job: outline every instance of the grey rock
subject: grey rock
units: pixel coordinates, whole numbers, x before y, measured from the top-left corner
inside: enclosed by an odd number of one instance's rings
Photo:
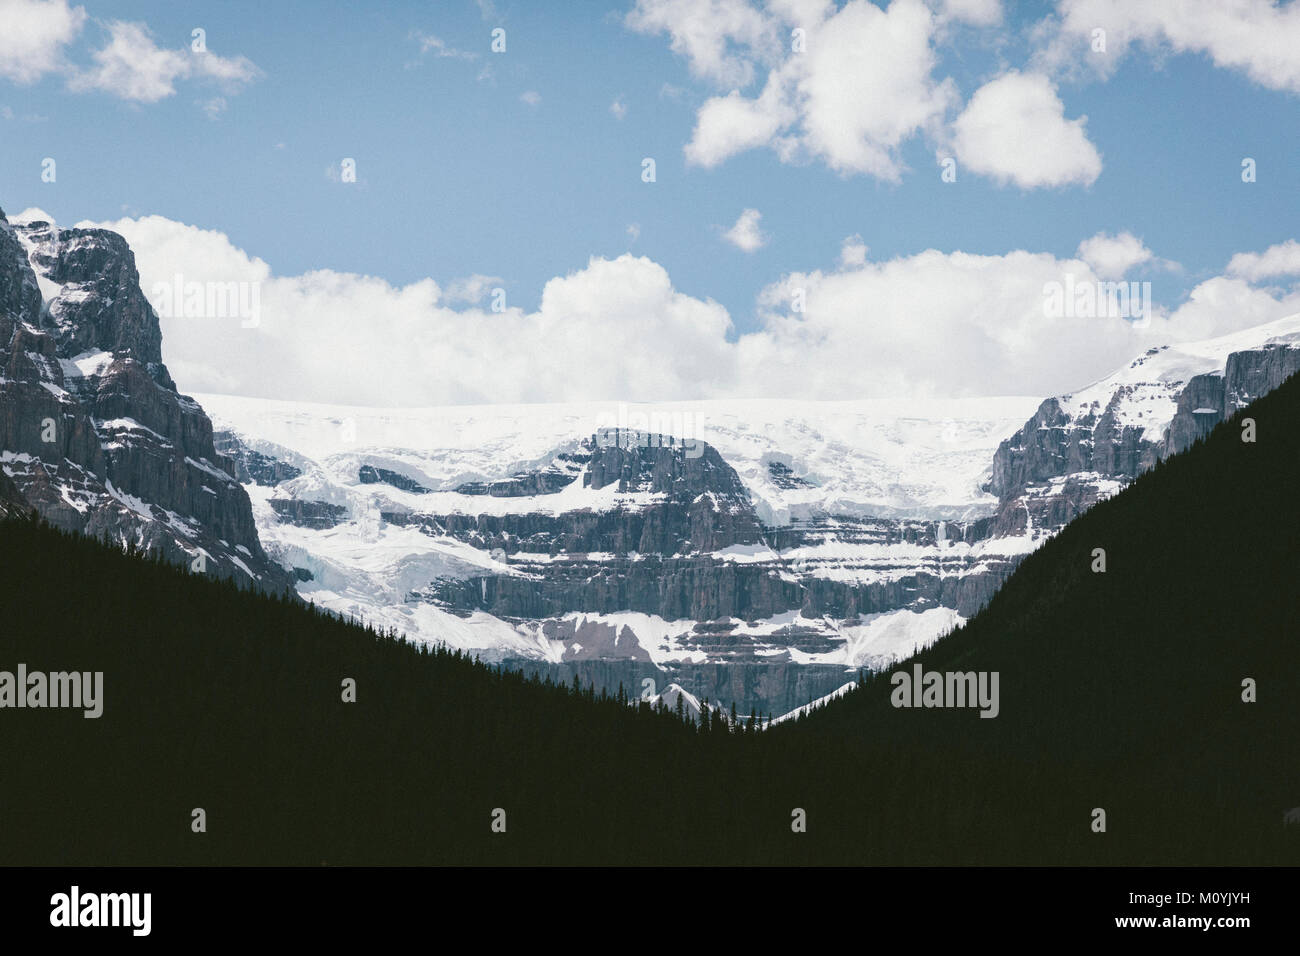
[[[140,290],[133,255],[122,237],[100,229],[55,229],[45,222],[13,226],[4,221],[0,228],[0,448],[5,456],[3,472],[24,503],[56,526],[157,552],[188,567],[201,552],[204,572],[273,593],[292,593],[292,580],[287,571],[268,558],[260,545],[247,494],[235,477],[234,465],[216,450],[211,422],[196,402],[178,393],[161,359],[161,333],[157,317]],[[35,278],[36,274],[63,287],[51,301],[44,301]]]

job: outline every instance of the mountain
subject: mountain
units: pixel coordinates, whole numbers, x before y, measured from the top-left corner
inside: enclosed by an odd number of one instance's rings
[[[577,405],[378,409],[320,406],[208,395],[199,396],[218,424],[217,447],[232,458],[251,496],[264,546],[299,578],[299,594],[323,607],[511,663],[531,673],[577,674],[602,686],[679,683],[697,697],[782,713],[844,684],[846,671],[878,665],[934,639],[983,603],[1031,540],[988,535],[997,499],[979,489],[997,442],[1031,411],[1035,400],[903,403],[694,402],[660,406]]]
[[[0,819],[23,821],[0,841],[0,863],[54,865],[679,864],[792,865],[1294,865],[1300,858],[1300,828],[1283,823],[1300,801],[1294,742],[1300,734],[1300,650],[1294,632],[1300,545],[1293,474],[1300,444],[1300,378],[1292,378],[1182,453],[1157,464],[1025,558],[983,612],[898,670],[996,671],[1001,677],[998,718],[982,720],[972,708],[894,708],[891,674],[868,675],[808,714],[751,734],[747,721],[693,726],[638,702],[640,687],[604,696],[587,683],[576,690],[476,662],[465,655],[372,632],[294,599],[259,594],[21,519],[0,523],[0,587],[7,615],[0,633],[0,671],[75,669],[103,673],[102,714],[34,707],[0,710],[0,750],[22,785],[0,787]],[[1096,547],[1107,550],[1107,572],[1092,571]],[[687,705],[689,691],[669,686],[664,698]],[[1244,416],[1253,419],[1257,441],[1243,442]],[[1258,683],[1255,701],[1242,700],[1246,677]],[[205,811],[205,832],[192,830],[195,808]],[[1095,810],[1106,811],[1106,832],[1094,830]]]
[[[141,291],[133,254],[119,234],[99,229],[59,229],[43,221],[12,225],[0,210],[0,494],[8,511],[35,510],[53,525],[163,555],[203,573],[232,578],[264,591],[292,591],[292,577],[262,551],[248,496],[214,446],[211,423],[195,400],[179,394],[162,360],[159,318]]]
[[[268,551],[296,573],[300,595],[325,607],[567,681],[574,674],[603,687],[678,684],[696,697],[785,714],[844,685],[859,669],[878,670],[949,633],[985,605],[1020,560],[1096,501],[1112,495],[1155,462],[1184,448],[1244,403],[1275,388],[1300,362],[1300,316],[1217,339],[1152,350],[1118,373],[1074,394],[1042,401],[1009,399],[950,402],[733,402],[373,409],[200,396],[218,423],[218,447],[237,463]]]
[[[1153,348],[1116,373],[1075,393],[1045,400],[1025,425],[998,446],[986,490],[999,497],[998,528],[1008,534],[1031,523],[1058,528],[1099,499],[1106,497],[1169,455],[1185,450],[1238,409],[1272,390],[1300,368],[1300,315],[1293,315],[1264,325],[1206,341]]]
[[[112,232],[0,220],[0,511],[35,510],[60,527],[163,553],[171,560],[264,590],[293,592],[322,607],[535,673],[606,687],[676,684],[696,698],[784,715],[841,687],[860,669],[879,670],[950,633],[984,606],[1020,560],[1077,516],[1283,380],[1300,366],[1300,316],[1213,340],[1152,350],[1112,376],[1071,395],[1047,399],[853,402],[761,401],[366,409],[180,395],[162,361],[159,319],[142,292],[130,248]]]

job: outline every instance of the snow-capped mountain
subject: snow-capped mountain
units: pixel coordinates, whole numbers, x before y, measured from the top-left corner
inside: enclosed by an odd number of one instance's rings
[[[178,394],[162,359],[158,318],[141,293],[131,251],[114,232],[10,223],[0,218],[0,509],[36,510],[58,526],[160,551],[172,559],[270,591],[290,590],[327,608],[528,670],[567,670],[606,686],[674,685],[694,698],[784,714],[840,688],[858,668],[881,669],[954,628],[983,605],[1020,560],[1070,519],[1300,369],[1300,315],[1206,342],[1153,349],[1113,375],[1071,395],[1047,399],[810,402],[750,401],[371,409]]]
[[[1116,490],[1164,455],[1181,450],[1237,407],[1277,385],[1297,367],[1300,316],[1207,342],[1153,350],[1114,375],[1072,395],[1042,401],[1007,399],[948,402],[692,402],[658,406],[589,404],[388,409],[309,405],[212,395],[199,396],[218,424],[218,446],[234,459],[251,496],[264,543],[299,578],[299,594],[323,606],[531,669],[560,665],[609,686],[651,674],[715,701],[748,701],[779,715],[841,686],[850,670],[884,667],[951,630],[984,604],[1020,559],[1080,511]]]
[[[247,494],[212,445],[212,426],[198,403],[178,393],[162,360],[158,318],[141,292],[133,255],[120,235],[99,229],[56,229],[43,221],[12,225],[0,211],[0,493],[10,511],[36,511],[53,525],[153,551],[198,570],[273,592],[289,591],[293,579],[261,549]]]
[[[643,664],[679,676],[712,700],[746,699],[734,681],[762,682],[723,665],[759,665],[770,682],[778,664],[796,665],[777,681],[799,689],[774,693],[782,708],[843,683],[844,668],[881,665],[946,632],[981,605],[1032,539],[990,537],[986,529],[998,499],[981,489],[995,445],[1034,407],[1032,398],[911,405],[893,402],[700,402],[658,406],[565,405],[385,410],[302,405],[209,395],[200,398],[219,424],[218,446],[237,461],[254,503],[264,544],[300,577],[299,594],[329,608],[500,658],[587,665],[612,661]],[[690,436],[622,430],[618,423],[689,423]],[[721,666],[702,686],[698,675]]]
[[[1001,533],[1012,533],[1034,523],[1058,528],[1100,498],[1110,495],[1164,457],[1185,450],[1237,410],[1271,390],[1300,368],[1300,315],[1292,315],[1267,324],[1206,341],[1152,349],[1112,375],[1073,394],[1045,400],[1026,424],[997,448],[987,489],[1000,499],[998,527]]]

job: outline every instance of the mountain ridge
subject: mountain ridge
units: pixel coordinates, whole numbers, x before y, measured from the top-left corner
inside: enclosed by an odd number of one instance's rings
[[[270,549],[303,569],[299,593],[326,606],[534,669],[524,658],[576,669],[584,680],[678,682],[696,697],[752,703],[781,714],[840,687],[859,667],[878,668],[931,642],[982,608],[1018,561],[1097,501],[1108,497],[1186,440],[1142,444],[1141,430],[1124,418],[1132,395],[1153,391],[1168,424],[1204,407],[1206,384],[1222,383],[1216,417],[1197,412],[1197,436],[1245,399],[1276,386],[1300,356],[1294,345],[1299,316],[1216,339],[1153,351],[1071,397],[1041,400],[1026,424],[991,437],[990,426],[902,418],[865,436],[919,434],[938,439],[924,469],[931,488],[956,487],[945,468],[977,487],[971,451],[984,447],[986,498],[968,497],[964,519],[930,517],[917,497],[913,516],[871,515],[874,490],[848,513],[834,512],[844,493],[828,495],[799,438],[818,427],[788,415],[783,426],[763,429],[764,445],[727,422],[745,408],[764,420],[762,403],[717,402],[711,429],[710,402],[672,404],[681,419],[700,426],[689,438],[734,473],[732,505],[756,534],[688,544],[627,530],[655,526],[642,512],[656,509],[682,527],[691,524],[686,502],[650,501],[651,488],[615,488],[588,475],[597,436],[573,433],[610,407],[467,408],[386,411],[203,396],[222,427],[222,441],[276,459],[291,442],[297,477],[252,491],[262,533]],[[1057,453],[1039,434],[1087,439],[1089,455]],[[541,493],[486,499],[479,488],[526,481]],[[1041,444],[1048,466],[1025,465],[1017,442],[1035,447],[1026,436]],[[1115,429],[1121,446],[1148,449],[1144,457],[1091,445]],[[771,522],[798,513],[794,502],[812,488],[821,503],[782,525]],[[418,585],[400,594],[375,591],[374,581],[404,580]],[[754,666],[770,672],[758,682],[781,688],[756,699]],[[1066,421],[1062,409],[1078,404],[1091,418]],[[421,563],[432,569],[422,586],[408,574]],[[363,554],[354,547],[359,536],[372,546]],[[538,487],[541,474],[553,476],[553,487]],[[788,669],[808,668],[797,682]],[[833,403],[836,415],[854,403]],[[426,537],[400,536],[416,528]]]

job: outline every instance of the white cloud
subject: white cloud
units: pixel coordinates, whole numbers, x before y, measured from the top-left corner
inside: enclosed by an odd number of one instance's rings
[[[1262,253],[1239,253],[1233,256],[1228,264],[1227,271],[1229,275],[1253,281],[1290,276],[1300,276],[1300,244],[1294,240],[1287,241],[1270,247]]]
[[[1078,257],[1090,265],[1100,279],[1118,280],[1134,267],[1150,262],[1154,259],[1153,254],[1140,239],[1127,232],[1111,235],[1102,232],[1080,243],[1077,252]]]
[[[727,86],[745,87],[754,80],[755,72],[754,54],[760,50],[772,55],[778,45],[776,24],[745,0],[639,0],[624,21],[630,29],[648,34],[669,33],[672,51],[687,58],[691,70],[696,76]]]
[[[431,278],[396,287],[378,278],[323,270],[295,276],[277,276],[266,263],[233,246],[225,235],[153,216],[104,224],[124,234],[135,251],[145,294],[153,297],[158,283],[171,284],[179,272],[186,282],[256,282],[260,291],[260,323],[256,329],[241,328],[238,320],[163,317],[164,357],[183,389],[346,403],[410,405],[699,394],[718,387],[718,370],[727,366],[729,319],[725,308],[675,292],[664,268],[644,258],[592,259],[583,269],[547,282],[536,312],[512,306],[500,313],[477,307],[451,308],[453,296],[470,297],[486,276],[443,289]]]
[[[1166,50],[1206,55],[1217,67],[1241,71],[1257,84],[1273,89],[1300,92],[1300,3],[1279,4],[1271,0],[1097,0],[1059,0],[1057,15],[1040,28],[1040,59],[1048,67],[1070,71],[1088,67],[1108,75],[1136,44],[1155,56]],[[1105,30],[1106,52],[1093,51],[1093,30]]]
[[[421,54],[431,54],[438,58],[448,58],[468,60],[473,60],[477,58],[477,53],[457,49],[448,44],[440,37],[417,30],[411,31],[411,36],[419,45]]]
[[[763,247],[769,239],[761,230],[759,226],[761,214],[757,209],[747,208],[742,212],[733,226],[722,235],[724,239],[737,248],[747,253],[752,253]]]
[[[1001,0],[942,0],[940,11],[942,18],[949,21],[967,23],[978,26],[992,26],[1001,22],[1003,14]]]
[[[611,104],[609,108],[612,115],[620,121],[627,117],[628,108],[621,98],[617,98]]]
[[[780,130],[793,122],[797,114],[776,96],[766,93],[757,100],[748,99],[735,90],[726,96],[712,98],[699,108],[694,134],[684,150],[688,162],[708,168],[718,165],[735,154],[769,144]]]
[[[505,286],[502,277],[476,274],[466,277],[452,280],[441,291],[441,300],[445,303],[459,303],[476,304],[481,302],[493,288]]]
[[[73,73],[69,81],[70,88],[77,91],[103,91],[127,100],[151,103],[174,95],[177,80],[196,78],[211,80],[231,90],[260,76],[260,70],[246,57],[225,58],[210,52],[194,52],[187,47],[177,50],[159,48],[155,43],[147,27],[142,23],[115,21],[108,24],[109,42],[93,54],[94,67]]]
[[[986,256],[933,250],[874,263],[857,237],[846,240],[836,269],[788,275],[760,295],[757,330],[734,337],[730,316],[720,304],[677,292],[663,267],[645,257],[592,258],[583,268],[545,284],[539,307],[530,312],[512,305],[499,314],[476,304],[491,277],[475,276],[441,286],[431,278],[396,287],[379,278],[329,271],[282,277],[222,235],[153,216],[104,224],[123,233],[134,248],[146,295],[181,273],[185,281],[259,282],[261,322],[258,328],[242,329],[238,320],[163,318],[163,355],[182,389],[312,401],[381,405],[760,396],[837,399],[880,396],[1058,394],[1100,378],[1152,345],[1222,334],[1300,311],[1300,295],[1255,286],[1240,277],[1218,277],[1201,283],[1172,314],[1157,308],[1148,329],[1119,318],[1046,318],[1044,287],[1073,275],[1077,284],[1100,280],[1085,261],[1025,251]],[[794,310],[795,292],[800,289],[805,311]]]
[[[840,271],[793,274],[766,289],[761,299],[766,325],[764,334],[741,338],[741,380],[767,383],[771,395],[815,391],[810,397],[829,398],[865,393],[909,395],[1050,394],[1069,390],[1110,372],[1168,329],[1158,318],[1146,332],[1122,318],[1047,318],[1044,287],[1073,275],[1078,283],[1097,281],[1085,263],[1022,250],[993,256],[931,250],[882,262],[868,262],[858,243],[849,243]],[[801,297],[805,311],[797,313],[792,306]]]
[[[529,90],[522,93],[519,97],[521,101],[530,106],[536,106],[540,104],[542,100],[541,94],[534,90]]]
[[[860,235],[856,234],[845,239],[842,244],[839,259],[839,263],[842,269],[852,269],[861,268],[866,265],[869,248],[862,240]]]
[[[1256,287],[1242,279],[1218,276],[1201,283],[1192,290],[1186,302],[1178,307],[1170,316],[1170,326],[1178,329],[1182,340],[1201,339],[1225,334],[1300,312],[1300,291],[1277,293],[1272,290]]]
[[[0,36],[0,76],[21,84],[31,84],[48,73],[63,71],[66,67],[63,50],[80,32],[86,20],[85,8],[70,6],[67,0],[0,0],[0,24],[4,24]]]
[[[696,128],[685,152],[689,162],[710,167],[743,150],[770,145],[784,162],[814,158],[843,174],[862,173],[895,182],[903,171],[897,149],[916,133],[936,130],[957,96],[951,80],[937,81],[932,74],[937,59],[931,42],[940,23],[922,0],[894,0],[884,11],[866,0],[851,0],[840,9],[821,3],[800,4],[788,2],[771,6],[770,30],[780,23],[804,30],[804,52],[795,52],[788,38],[780,60],[769,70],[762,92],[752,99],[735,90],[706,102],[698,111]],[[768,47],[754,47],[752,64],[771,61]]]
[[[639,239],[641,232],[641,226],[637,223],[632,223],[627,226],[626,233],[630,242],[634,243]]]
[[[1068,120],[1064,117],[1064,106],[1050,80],[1045,75],[1011,70],[979,87],[953,125],[953,146],[961,163],[974,172],[1027,189],[1075,184],[1091,185],[1101,173],[1102,159],[1085,133],[1086,117]]]

